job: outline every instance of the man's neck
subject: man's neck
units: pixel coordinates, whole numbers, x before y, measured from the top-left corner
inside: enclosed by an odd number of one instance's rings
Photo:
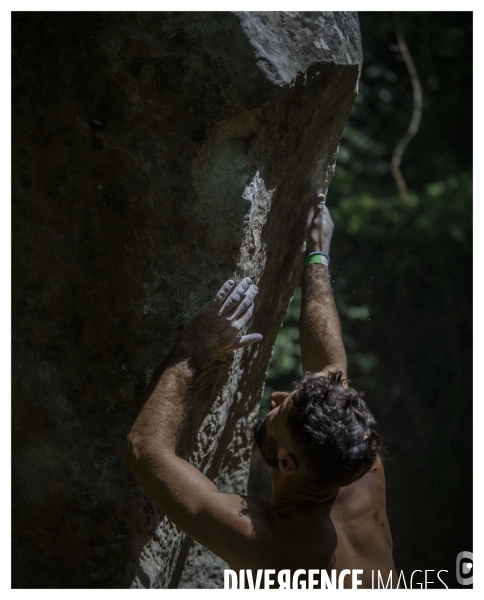
[[[339,487],[332,487],[322,490],[314,487],[305,483],[303,484],[295,477],[288,477],[273,469],[272,468],[271,473],[272,488],[271,505],[278,510],[284,511],[303,506],[307,508],[310,506],[318,507],[325,512],[330,510],[333,503],[339,492]]]

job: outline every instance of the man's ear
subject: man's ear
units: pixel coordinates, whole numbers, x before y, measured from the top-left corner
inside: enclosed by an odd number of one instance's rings
[[[295,456],[287,451],[284,447],[279,446],[277,453],[278,463],[280,471],[287,474],[291,474],[296,472],[297,468],[297,460]]]

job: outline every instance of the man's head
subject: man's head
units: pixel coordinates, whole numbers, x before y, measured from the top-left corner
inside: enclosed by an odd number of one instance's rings
[[[284,456],[293,458],[295,467],[315,486],[322,488],[347,485],[358,479],[368,471],[381,451],[381,442],[376,421],[359,393],[353,389],[342,385],[342,373],[331,373],[328,377],[307,375],[295,384],[295,389],[291,394],[273,393],[272,411],[255,426],[255,438],[266,461],[274,469],[286,468],[281,460]]]

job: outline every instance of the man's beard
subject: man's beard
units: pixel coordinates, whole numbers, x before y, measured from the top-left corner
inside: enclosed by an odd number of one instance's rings
[[[254,438],[258,446],[263,457],[269,466],[275,469],[278,469],[278,461],[277,454],[278,446],[277,440],[269,435],[267,431],[266,417],[259,418],[254,428]]]

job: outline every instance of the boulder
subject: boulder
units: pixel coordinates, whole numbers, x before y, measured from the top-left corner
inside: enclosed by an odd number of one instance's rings
[[[223,492],[246,492],[254,423],[273,345],[301,272],[297,260],[308,212],[317,192],[326,189],[334,169],[339,141],[356,96],[361,54],[357,15],[350,12],[138,12],[15,12],[12,18],[13,68],[12,352],[13,416],[13,588],[222,587],[224,564],[169,523],[121,463],[126,436],[143,402],[146,389],[189,318],[212,297],[226,278],[250,276],[260,288],[251,330],[263,333],[263,343],[212,362],[196,381],[180,439],[179,452],[215,481]]]

